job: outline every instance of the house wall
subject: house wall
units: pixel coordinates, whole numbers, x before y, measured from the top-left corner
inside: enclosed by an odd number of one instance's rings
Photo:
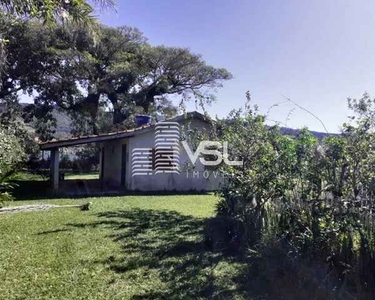
[[[122,157],[122,145],[124,144],[128,146],[128,139],[122,139],[118,140],[115,140],[102,143],[102,149],[104,149],[104,168],[102,162],[100,167],[104,169],[103,172],[103,176],[102,180],[105,185],[117,187],[121,185],[121,180],[122,162],[123,164]],[[128,148],[127,150],[126,161],[128,160]]]
[[[105,150],[104,177],[104,183],[113,186],[120,186],[121,180],[122,158],[122,144],[127,144],[126,167],[126,188],[130,190],[147,191],[188,191],[192,190],[201,191],[206,191],[217,190],[224,180],[217,171],[208,170],[202,165],[198,159],[194,169],[189,169],[190,161],[187,153],[182,145],[180,145],[180,156],[181,174],[159,174],[136,176],[132,177],[132,168],[131,155],[134,148],[154,148],[155,132],[153,128],[151,130],[137,134],[131,138],[102,143]],[[182,135],[187,135],[188,130],[198,130],[200,133],[209,131],[209,124],[196,119],[181,122]]]

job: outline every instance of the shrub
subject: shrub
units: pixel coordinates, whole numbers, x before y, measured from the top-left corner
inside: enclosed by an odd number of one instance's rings
[[[259,254],[264,265],[279,271],[270,273],[271,278],[278,278],[278,273],[290,269],[292,273],[285,277],[288,281],[295,275],[301,285],[306,285],[311,272],[316,274],[316,284],[311,284],[309,289],[313,290],[319,285],[326,284],[329,292],[318,297],[336,297],[343,299],[344,295],[375,295],[375,254],[374,221],[372,215],[375,186],[375,137],[373,131],[375,126],[368,117],[360,116],[354,124],[344,124],[342,136],[329,136],[320,141],[311,135],[307,129],[302,129],[296,137],[281,135],[278,127],[269,127],[264,124],[265,117],[258,114],[256,109],[244,112],[235,111],[226,119],[218,122],[220,138],[229,143],[231,156],[242,159],[244,163],[242,167],[222,165],[222,171],[227,174],[226,184],[219,193],[221,200],[217,208],[217,219],[211,221],[207,230],[208,240],[214,248],[220,248],[231,253],[238,252],[249,258],[253,257],[254,251]],[[292,264],[294,259],[307,271],[305,275]],[[288,264],[281,267],[273,265],[283,259]],[[264,262],[266,256],[270,264]],[[278,246],[280,251],[274,251]]]
[[[12,198],[7,192],[10,187],[9,183],[6,183],[6,179],[20,168],[25,156],[23,149],[20,144],[17,138],[10,130],[6,130],[0,127],[0,202],[8,201]]]

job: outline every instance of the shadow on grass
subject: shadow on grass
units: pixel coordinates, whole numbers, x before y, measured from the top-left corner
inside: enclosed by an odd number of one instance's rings
[[[165,195],[209,195],[211,192],[195,191],[154,191],[150,192],[134,191],[130,191],[119,188],[101,188],[99,183],[95,183],[99,180],[68,180],[61,184],[61,190],[58,194],[51,191],[49,181],[27,181],[21,180],[19,181],[15,180],[11,182],[14,184],[14,188],[11,192],[17,202],[18,201],[52,199],[59,199],[63,197],[74,199],[78,199],[94,197],[109,196],[143,196],[148,195],[152,196]]]
[[[16,201],[29,200],[33,200],[44,199],[48,198],[49,182],[47,181],[11,181],[14,185],[14,189],[12,189],[11,193],[13,197],[14,197]]]
[[[113,254],[105,260],[93,263],[103,263],[114,272],[122,274],[122,277],[130,279],[137,286],[144,286],[141,290],[134,293],[131,299],[194,299],[201,298],[230,299],[243,293],[233,281],[240,275],[234,267],[226,273],[226,268],[232,264],[231,260],[208,250],[203,239],[204,220],[182,215],[177,212],[135,209],[128,211],[109,211],[99,215],[100,220],[94,223],[78,224],[66,224],[71,227],[81,228],[103,226],[114,231],[110,236],[114,241],[120,244],[121,251]],[[225,261],[224,270],[217,275],[217,266]]]
[[[36,235],[41,235],[56,234],[63,232],[68,232],[71,230],[67,229],[58,229],[54,230],[51,230],[40,232]]]

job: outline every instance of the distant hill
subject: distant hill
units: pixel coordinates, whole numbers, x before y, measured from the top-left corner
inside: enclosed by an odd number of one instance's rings
[[[326,137],[331,136],[340,136],[340,134],[329,133],[323,132],[313,131],[309,130],[310,133],[315,137],[320,140],[322,140]],[[300,133],[300,129],[294,129],[286,127],[280,127],[280,133],[284,135],[287,135],[296,136]]]
[[[55,136],[58,139],[69,137],[71,137],[71,133],[72,127],[71,128],[72,120],[65,111],[60,108],[56,107],[53,112],[53,116],[55,117],[57,124]],[[6,111],[6,108],[4,104],[0,103],[0,114]],[[32,123],[30,124],[26,124],[26,126],[30,131],[34,131],[34,127]],[[19,103],[22,108],[23,109],[30,105],[30,103]]]

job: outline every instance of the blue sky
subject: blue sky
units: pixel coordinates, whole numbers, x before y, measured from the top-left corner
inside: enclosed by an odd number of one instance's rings
[[[330,131],[336,132],[349,113],[346,107],[346,97],[360,97],[365,91],[374,93],[375,73],[375,1],[294,0],[274,1],[261,0],[257,1],[241,0],[237,1],[211,0],[174,1],[170,0],[153,1],[149,0],[127,0],[118,2],[118,12],[106,11],[100,15],[100,20],[105,24],[114,26],[127,25],[138,27],[148,37],[151,44],[158,45],[189,47],[194,53],[200,53],[207,62],[215,66],[227,68],[235,76],[217,94],[218,102],[208,109],[211,115],[225,116],[232,108],[238,108],[244,105],[246,91],[250,90],[254,103],[259,104],[261,111],[266,112],[271,105],[283,101],[285,95],[320,117]],[[323,130],[317,119],[300,110],[295,110],[288,121],[289,127],[300,127],[305,125],[314,130]],[[273,109],[270,118],[284,123],[292,106],[281,105]]]
[[[320,117],[330,131],[336,132],[348,114],[346,97],[359,97],[366,91],[375,95],[375,36],[373,32],[375,27],[375,1],[294,0],[272,1],[261,0],[257,1],[241,0],[236,1],[212,0],[201,1],[139,0],[136,1],[119,1],[117,12],[109,11],[102,12],[99,18],[103,23],[113,26],[127,25],[137,27],[148,37],[151,44],[160,45],[188,47],[195,53],[200,53],[207,62],[215,66],[227,68],[235,76],[217,94],[217,102],[207,110],[213,115],[225,116],[231,109],[242,107],[245,101],[245,91],[250,90],[253,102],[258,104],[262,112],[266,112],[273,104],[284,101],[284,95]],[[308,126],[312,130],[323,130],[319,122],[307,113],[297,109],[290,117],[287,126],[294,127]],[[272,110],[270,118],[284,123],[292,105],[281,105]]]

